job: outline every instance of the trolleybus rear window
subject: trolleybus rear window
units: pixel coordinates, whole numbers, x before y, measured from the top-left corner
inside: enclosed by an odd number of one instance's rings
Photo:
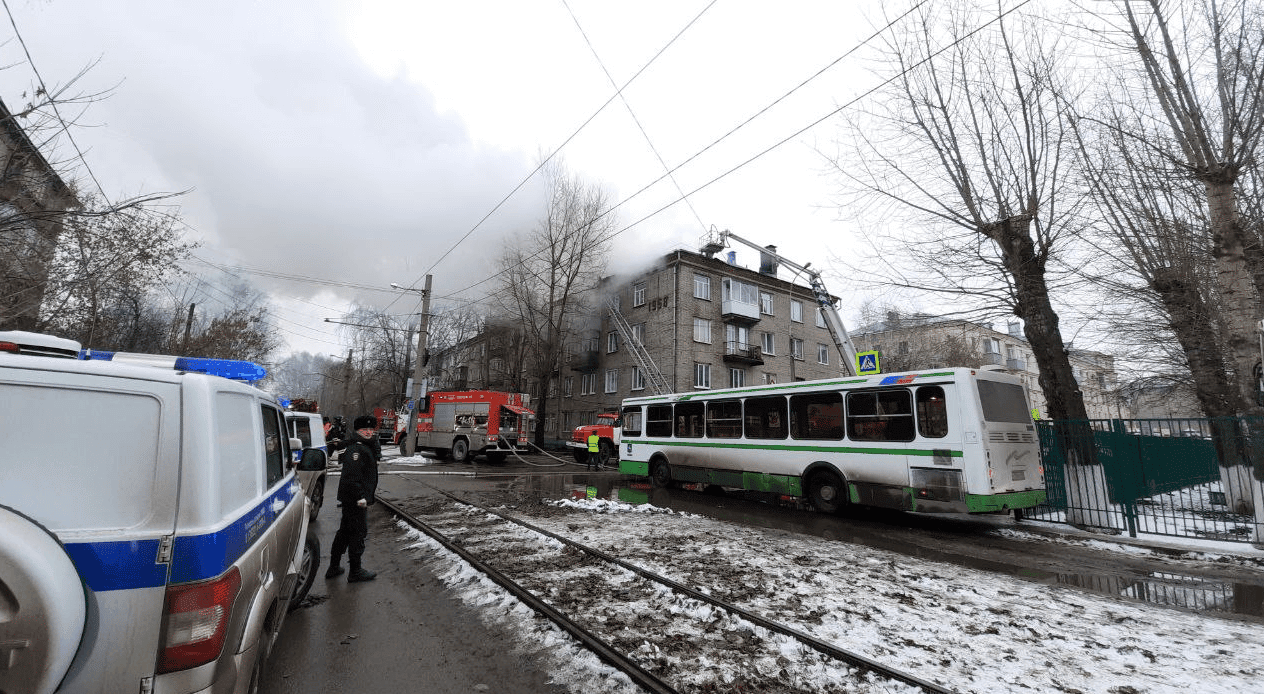
[[[1013,423],[1030,423],[1031,415],[1028,409],[1023,388],[1019,385],[980,379],[977,382],[984,420],[992,422]]]

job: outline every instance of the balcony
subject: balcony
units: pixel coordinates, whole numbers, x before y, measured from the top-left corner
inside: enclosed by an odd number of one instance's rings
[[[725,344],[725,352],[723,358],[724,362],[732,364],[740,364],[748,366],[761,365],[765,363],[762,357],[762,351],[759,346],[733,341],[727,341]]]
[[[1025,359],[1010,358],[1006,360],[1006,368],[1015,371],[1026,371]]]
[[[752,324],[756,322],[760,319],[760,309],[758,303],[749,303],[733,299],[725,299],[721,301],[722,319],[726,322],[738,322],[746,324]]]
[[[1001,353],[989,352],[985,352],[982,356],[982,365],[999,365],[1003,363],[1003,359]]]

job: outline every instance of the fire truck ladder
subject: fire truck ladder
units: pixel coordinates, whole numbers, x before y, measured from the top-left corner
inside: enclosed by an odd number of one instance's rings
[[[629,348],[656,395],[668,394],[672,391],[665,378],[642,343],[635,336],[630,326],[620,311],[618,299],[612,295],[607,301],[612,322],[623,341]]]

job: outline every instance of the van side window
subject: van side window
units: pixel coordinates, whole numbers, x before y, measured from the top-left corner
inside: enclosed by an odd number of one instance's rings
[[[261,407],[263,440],[265,457],[266,487],[270,488],[285,476],[285,462],[288,442],[284,440],[280,412],[274,408],[265,405]]]

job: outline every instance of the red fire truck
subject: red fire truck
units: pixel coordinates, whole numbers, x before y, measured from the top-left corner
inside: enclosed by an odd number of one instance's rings
[[[420,400],[417,420],[418,450],[431,450],[441,459],[450,458],[457,462],[465,462],[475,455],[483,455],[492,463],[503,462],[510,451],[519,449],[520,442],[525,443],[530,433],[535,412],[525,407],[526,398],[524,394],[487,391],[456,391],[452,392],[433,392]],[[404,453],[404,432],[400,430],[394,439]],[[406,420],[400,429],[406,429]]]
[[[572,433],[571,440],[567,444],[571,449],[576,462],[583,464],[587,463],[588,457],[587,438],[592,433],[596,433],[599,438],[599,449],[601,464],[604,466],[617,463],[618,457],[618,447],[620,442],[621,426],[619,413],[615,412],[597,413],[595,423],[576,427]]]
[[[385,445],[386,444],[394,443],[397,437],[399,427],[397,423],[399,417],[398,413],[394,410],[386,408],[374,408],[373,413],[378,422],[377,435],[379,442]]]

